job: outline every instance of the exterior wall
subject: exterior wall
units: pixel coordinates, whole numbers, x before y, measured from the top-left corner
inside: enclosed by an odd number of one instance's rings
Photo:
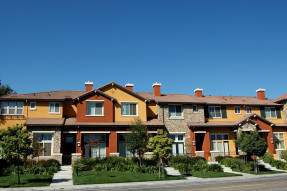
[[[82,102],[77,103],[77,109],[78,113],[77,114],[77,122],[113,122],[114,118],[113,103],[112,101],[100,95],[93,95],[86,98],[87,99],[80,101]],[[86,116],[87,112],[87,101],[85,100],[103,100],[103,108],[104,116]]]
[[[117,99],[117,103],[114,104],[114,110],[115,110],[114,114],[114,118],[116,122],[128,122],[133,121],[138,117],[144,122],[148,121],[147,120],[147,104],[142,100],[130,94],[129,94],[122,90],[114,86],[110,86],[103,90],[103,92]],[[121,102],[137,102],[138,106],[137,111],[138,109],[138,116],[131,116],[133,117],[126,116],[122,116],[121,113]]]
[[[147,107],[147,117],[156,117],[156,112],[157,114],[156,109],[156,103],[154,102],[152,102],[148,104]]]
[[[77,113],[77,108],[74,104],[73,101],[65,101],[63,104],[63,116],[66,117],[76,117]]]
[[[36,102],[36,110],[30,110],[30,103],[27,105],[28,109],[27,118],[62,118],[63,116],[63,102],[58,102],[56,103],[60,103],[60,114],[50,114],[49,111],[49,101],[45,102]]]
[[[188,125],[187,127],[187,123],[193,123],[191,122],[198,123],[204,123],[204,107],[201,105],[197,105],[198,109],[198,111],[197,112],[193,112],[193,105],[191,104],[184,104],[182,105],[183,111],[183,117],[178,119],[172,118],[169,117],[169,106],[170,105],[167,104],[163,105],[157,105],[156,112],[157,110],[158,119],[164,122],[166,129],[170,132],[168,133],[177,132],[184,132],[185,134],[184,139],[185,137],[185,151],[187,154],[191,154],[191,149],[190,140],[191,142],[190,135],[190,131]]]
[[[221,122],[231,122],[236,121],[249,114],[246,113],[246,107],[242,106],[240,106],[241,110],[241,114],[235,114],[235,106],[226,106],[226,108],[227,118],[206,118],[206,121],[212,122],[216,121]],[[260,116],[261,116],[260,107],[254,106],[249,106],[252,107],[252,113],[254,113]],[[279,118],[281,119],[266,119],[273,123],[284,123],[284,121],[283,117]],[[284,116],[283,115],[282,108],[281,111],[281,116]],[[210,106],[212,106],[211,104]],[[248,105],[247,107],[249,107]]]
[[[284,104],[283,109],[283,115],[282,115],[285,123],[287,123],[287,102],[286,101],[283,103],[281,104]]]

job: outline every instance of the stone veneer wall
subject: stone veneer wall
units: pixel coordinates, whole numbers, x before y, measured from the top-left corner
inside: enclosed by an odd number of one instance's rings
[[[46,131],[54,131],[53,135],[53,139],[52,146],[53,151],[51,156],[40,156],[40,159],[46,160],[49,159],[55,159],[59,161],[62,165],[62,161],[61,144],[61,127],[27,127],[27,130],[31,132],[31,138],[32,136],[32,131],[34,131],[34,133],[38,131],[40,133]]]
[[[286,101],[282,104],[284,104],[283,109],[283,114],[284,122],[287,123],[287,102]]]
[[[204,107],[203,105],[189,104],[182,104],[183,112],[183,117],[181,118],[170,118],[169,115],[169,106],[168,104],[165,104],[161,105],[157,105],[157,109],[156,109],[158,117],[158,119],[164,122],[165,126],[169,133],[176,132],[185,132],[185,151],[187,154],[191,154],[190,143],[190,131],[187,125],[187,123],[203,123],[205,122],[204,111]],[[196,105],[198,109],[198,111],[197,112],[193,112],[193,106]]]

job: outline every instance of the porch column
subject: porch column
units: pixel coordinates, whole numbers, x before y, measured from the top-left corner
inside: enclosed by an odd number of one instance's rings
[[[118,149],[117,133],[116,131],[111,131],[109,135],[109,144],[110,156],[119,156]]]
[[[268,145],[269,153],[273,154],[277,154],[275,152],[275,144],[274,140],[273,133],[272,129],[271,129],[267,136],[267,143]]]
[[[196,149],[195,140],[196,142],[195,137],[194,129],[190,129],[190,142],[191,148],[190,146],[191,150],[191,156],[194,156],[192,157],[196,156],[196,152],[195,154]]]
[[[81,144],[83,144],[81,140],[81,132],[79,129],[76,136],[76,153],[80,153],[82,156],[82,149],[80,149],[84,146]],[[79,145],[80,143],[80,147]]]
[[[206,160],[208,160],[210,155],[211,148],[210,147],[210,135],[209,128],[206,128],[206,131],[203,142],[202,149],[204,152],[204,156]]]

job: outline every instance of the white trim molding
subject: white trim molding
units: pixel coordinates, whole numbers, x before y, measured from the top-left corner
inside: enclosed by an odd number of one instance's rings
[[[82,134],[108,134],[111,132],[109,131],[81,131]]]
[[[68,134],[77,134],[79,132],[75,131],[63,131],[63,133]]]
[[[207,132],[205,131],[194,131],[194,133],[200,133],[205,134]]]

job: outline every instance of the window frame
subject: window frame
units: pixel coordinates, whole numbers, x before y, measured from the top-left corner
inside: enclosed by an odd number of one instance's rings
[[[252,112],[252,107],[248,106],[247,108],[246,106],[246,112],[247,114],[251,114]],[[249,108],[251,112],[248,112],[248,108]]]
[[[193,105],[192,108],[194,113],[197,113],[198,112],[198,108],[197,105]]]
[[[40,157],[44,157],[51,156],[54,154],[53,149],[54,133],[50,132],[45,133],[41,132],[33,132],[33,136],[36,137],[36,134],[41,134],[43,136],[44,134],[48,134],[52,135],[52,136],[51,140],[41,140],[37,143],[40,144],[44,145],[43,146],[42,156],[41,154]],[[51,150],[50,155],[44,155],[45,144],[47,144],[50,143],[51,145]]]
[[[23,116],[24,114],[24,108],[25,106],[23,101],[1,101],[0,115],[19,116]],[[2,104],[3,102],[7,102],[6,114],[2,113]],[[10,114],[10,103],[13,103],[11,102],[15,102],[14,113],[12,114]],[[20,114],[17,113],[19,108],[18,107],[18,103],[22,103],[22,113]]]
[[[181,104],[169,104],[168,107],[168,112],[169,118],[183,118],[183,105]],[[177,113],[176,110],[176,106],[180,106],[181,108],[181,115],[180,116],[174,115],[176,116],[171,116],[170,112],[171,114],[170,107],[173,106],[175,107],[175,115]]]
[[[30,110],[37,110],[36,103],[37,102],[30,102],[30,106]],[[33,104],[35,104],[35,107],[33,109],[31,106]]]
[[[95,116],[104,116],[104,100],[86,100],[86,115],[87,117],[92,116],[92,117]],[[102,103],[102,114],[100,115],[94,114],[96,115],[88,115],[88,103],[94,103],[94,104],[98,103]]]
[[[277,119],[278,117],[277,116],[277,112],[275,107],[266,107],[264,108],[265,112],[265,115],[267,119]],[[275,115],[275,117],[272,117],[272,113],[271,108],[274,109]],[[267,117],[267,109],[270,109],[270,117]]]
[[[174,154],[172,150],[172,154],[171,152],[172,155],[184,155],[185,151],[185,134],[179,133],[181,134],[177,133],[170,133],[169,136],[170,139],[172,137],[170,136],[175,136],[175,139],[173,139],[172,147],[172,149],[174,144],[176,148],[176,153]],[[179,153],[179,145],[182,144],[183,146],[183,153]],[[183,136],[183,139],[181,140],[178,139],[178,136]]]
[[[224,142],[224,141],[228,141],[229,143],[230,138],[229,133],[210,133],[210,151],[215,152],[220,152],[218,148],[218,143],[216,142],[222,142],[223,154],[225,157]],[[213,149],[211,144],[213,143],[214,142],[216,146],[216,150],[211,150]],[[221,135],[222,139],[217,139],[217,135]],[[211,138],[212,135],[216,136],[215,137],[215,138],[213,141]],[[228,137],[228,139],[224,139],[224,135],[227,135]],[[229,151],[229,156],[230,154],[230,149]]]
[[[242,114],[241,111],[241,107],[239,106],[235,106],[234,109],[234,113],[237,115],[241,115]],[[238,111],[239,108],[239,113]],[[237,111],[237,112],[236,113],[236,111]]]
[[[61,103],[59,102],[49,102],[49,114],[60,114],[61,112]],[[50,111],[51,105],[52,104],[54,104],[54,112],[52,112]],[[56,104],[59,104],[59,112],[55,112],[56,108]]]
[[[213,119],[214,118],[218,118],[219,119],[223,118],[222,115],[222,111],[221,106],[208,106],[208,110],[209,118]],[[214,112],[216,115],[216,112],[215,108],[220,108],[220,117],[215,117],[217,116],[214,117],[210,115],[210,108],[214,108]]]
[[[283,132],[273,132],[274,146],[275,150],[282,150],[286,150],[285,137],[285,133]],[[285,148],[281,148],[282,144],[281,146],[280,141],[283,141],[284,143]],[[279,142],[279,144],[278,144],[280,148],[278,148],[276,149],[276,142]],[[280,134],[282,133],[283,134],[283,138],[280,138]],[[278,138],[275,138],[274,134],[278,134],[277,135]]]
[[[121,101],[121,116],[124,117],[137,117],[138,115],[138,102],[128,101]],[[124,115],[123,112],[123,105],[124,105],[128,104],[130,108],[130,104],[135,104],[136,108],[136,113],[137,114],[133,115],[130,114],[131,112],[130,113],[131,109],[130,111],[129,109],[129,115]]]

